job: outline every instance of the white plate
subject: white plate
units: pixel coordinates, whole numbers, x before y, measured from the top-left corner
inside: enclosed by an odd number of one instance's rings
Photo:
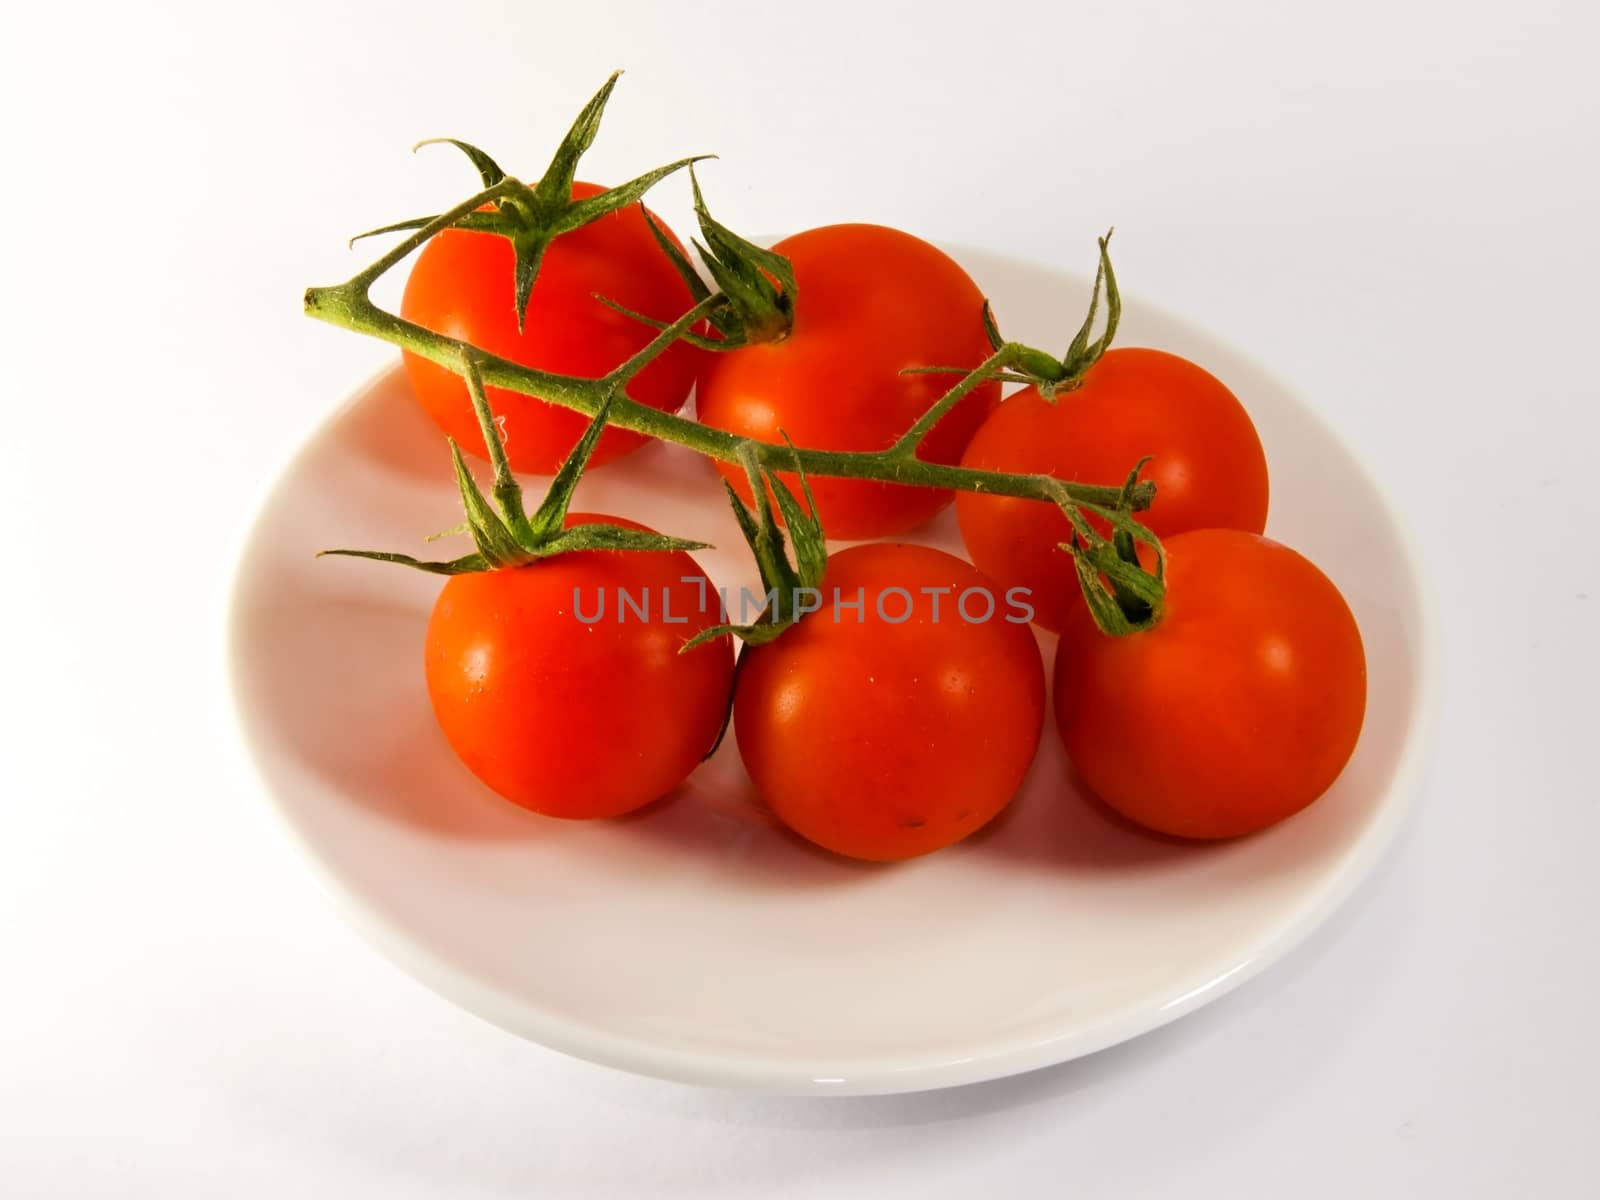
[[[1130,297],[1120,343],[1154,345],[1193,357],[1230,384],[1255,417],[1270,458],[1273,492],[1269,532],[1315,559],[1343,590],[1362,625],[1371,676],[1366,727],[1354,758],[1332,792],[1303,814],[1253,839],[1211,846],[1182,846],[1125,828],[1074,789],[1050,720],[1025,790],[992,829],[935,856],[887,868],[854,864],[814,851],[775,828],[753,797],[732,741],[668,800],[620,822],[564,823],[523,812],[486,791],[455,759],[432,721],[421,672],[423,627],[440,580],[380,563],[312,558],[319,547],[357,546],[422,552],[421,536],[460,520],[444,440],[413,403],[398,369],[379,378],[318,429],[271,489],[242,551],[232,603],[231,650],[239,718],[267,791],[344,911],[382,950],[428,986],[507,1029],[583,1058],[671,1079],[783,1092],[880,1093],[966,1083],[1053,1064],[1145,1032],[1213,1000],[1286,953],[1333,911],[1388,845],[1415,786],[1431,720],[1433,655],[1428,616],[1406,536],[1370,477],[1298,396],[1235,351]],[[655,446],[589,476],[577,502],[723,547],[700,558],[715,581],[735,586],[756,581],[708,464],[679,448]],[[992,299],[1010,337],[1063,346],[1080,317],[1088,281],[980,253],[956,252]],[[960,553],[948,512],[918,537]]]

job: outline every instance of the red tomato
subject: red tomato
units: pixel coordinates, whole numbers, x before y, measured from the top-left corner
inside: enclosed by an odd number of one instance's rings
[[[769,644],[747,648],[735,696],[734,723],[740,754],[761,796],[784,823],[808,840],[842,855],[883,862],[924,854],[960,840],[983,826],[1006,806],[1020,786],[1036,750],[1045,705],[1040,651],[1023,614],[1019,617],[985,577],[959,558],[926,547],[875,543],[833,555],[822,583],[822,605]]]
[[[691,294],[649,232],[641,205],[635,204],[557,238],[546,253],[531,294],[523,332],[518,332],[514,299],[514,250],[505,237],[451,229],[434,236],[420,252],[406,285],[400,312],[404,319],[528,367],[588,378],[601,377],[650,342],[653,329],[604,305],[594,297],[600,294],[647,316],[670,322],[693,305]],[[583,434],[589,417],[532,397],[492,387],[486,390],[492,410],[499,416],[510,464],[518,471],[553,474]],[[415,395],[435,422],[467,451],[486,457],[486,447],[464,382],[455,372],[408,352],[403,358]],[[692,386],[698,351],[681,341],[652,362],[628,387],[629,397],[666,412],[681,409]],[[645,444],[644,436],[609,427],[596,446],[590,465],[605,463]],[[581,181],[573,185],[574,198],[585,198],[604,189]]]
[[[1168,590],[1162,615],[1151,629],[1120,638],[1100,634],[1082,603],[1070,612],[1060,638],[1054,678],[1056,721],[1068,754],[1088,788],[1124,816],[1155,831],[1188,838],[1226,838],[1255,832],[1304,808],[1329,789],[1355,749],[1365,710],[1366,668],[1360,632],[1342,594],[1314,565],[1296,552],[1264,537],[1235,530],[1203,530],[1166,539]]]
[[[962,465],[985,470],[1049,474],[1066,481],[1119,484],[1140,458],[1153,456],[1141,477],[1157,483],[1154,505],[1139,518],[1161,537],[1201,528],[1230,528],[1259,533],[1265,528],[1269,479],[1260,440],[1242,405],[1218,379],[1185,359],[1155,349],[1111,349],[1089,371],[1079,389],[1058,395],[1052,404],[1030,387],[1006,399],[972,439]],[[1066,612],[1082,606],[1071,556],[1059,546],[1070,539],[1071,525],[1054,505],[1026,499],[963,492],[956,501],[963,540],[975,564],[1003,585],[1030,588],[1040,624],[1058,630]]]
[[[563,554],[527,566],[450,577],[435,605],[426,633],[426,679],[436,718],[456,754],[486,785],[518,805],[557,818],[613,817],[647,804],[681,784],[710,748],[722,723],[731,687],[733,656],[727,637],[679,654],[681,645],[719,619],[715,597],[695,559],[682,552],[594,551]],[[649,605],[647,620],[618,599],[623,592]],[[570,515],[568,524],[599,520],[642,529],[618,518]]]
[[[900,375],[902,368],[918,366],[976,367],[992,352],[982,321],[983,296],[958,264],[931,244],[897,230],[867,223],[822,227],[785,239],[772,247],[790,259],[798,288],[792,329],[783,340],[705,356],[698,383],[696,407],[704,423],[765,442],[781,442],[784,432],[798,447],[861,451],[886,449],[921,417],[960,377],[940,374]],[[902,532],[927,520],[951,502],[948,490],[812,476],[810,481],[823,525],[831,538],[864,539]],[[952,465],[1000,395],[997,383],[978,387],[939,422],[922,445],[922,458]],[[742,468],[719,463],[718,468],[748,504],[752,498]]]

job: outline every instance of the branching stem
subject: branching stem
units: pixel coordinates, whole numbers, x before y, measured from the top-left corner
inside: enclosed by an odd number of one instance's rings
[[[613,74],[583,109],[537,184],[530,186],[504,173],[489,155],[466,142],[441,138],[464,153],[478,172],[483,189],[437,217],[401,221],[371,233],[407,232],[394,247],[342,284],[306,290],[304,311],[318,320],[384,340],[463,377],[493,465],[496,508],[482,495],[453,440],[450,451],[477,552],[451,561],[422,562],[402,553],[340,550],[328,552],[380,559],[448,575],[512,566],[576,549],[685,549],[700,544],[601,523],[565,528],[571,492],[607,424],[742,466],[757,498],[760,524],[730,495],[768,583],[819,578],[827,555],[805,476],[828,476],[1034,499],[1061,507],[1074,531],[1069,547],[1096,620],[1107,633],[1130,633],[1154,621],[1162,596],[1160,543],[1129,514],[1149,508],[1155,485],[1137,480],[1142,461],[1120,486],[1086,484],[1045,475],[987,471],[927,461],[918,452],[936,425],[978,387],[994,381],[1031,382],[1047,400],[1076,388],[1113,339],[1122,307],[1104,236],[1088,315],[1064,358],[1003,339],[986,304],[982,316],[993,354],[971,370],[928,364],[911,372],[960,374],[961,378],[887,448],[874,451],[842,451],[760,442],[638,403],[625,394],[628,383],[679,340],[731,352],[790,328],[799,286],[786,258],[748,242],[712,219],[693,175],[694,158],[681,159],[595,195],[572,196],[577,162],[591,143],[618,75]],[[437,234],[459,225],[475,236],[504,235],[514,250],[516,318],[521,330],[539,267],[554,238],[637,202],[654,183],[686,166],[691,171],[705,266],[722,291],[712,292],[670,238],[645,214],[652,232],[698,302],[671,324],[644,318],[658,333],[636,353],[601,378],[574,377],[533,369],[417,325],[373,303],[371,285]],[[486,389],[492,385],[588,415],[589,426],[530,517],[507,460]],[[789,568],[763,479],[769,483],[796,542],[799,567]],[[1134,545],[1141,540],[1157,548],[1156,573],[1142,571]],[[799,474],[805,508],[774,471]],[[1091,342],[1103,285],[1107,305],[1104,331]],[[774,636],[787,622],[779,619],[740,636]],[[1093,514],[1113,529],[1110,542],[1093,529],[1085,514]]]
[[[1059,481],[1050,476],[987,471],[925,461],[914,454],[918,443],[952,405],[1014,360],[1015,348],[1009,343],[961,380],[893,446],[883,451],[837,451],[754,441],[643,405],[622,394],[614,396],[607,423],[680,446],[725,463],[738,463],[742,444],[752,443],[762,465],[819,476],[851,478],[1006,495],[1053,502],[1064,492],[1072,501],[1109,507],[1118,503],[1122,487]],[[306,314],[334,325],[381,339],[463,375],[469,354],[485,385],[530,395],[593,417],[607,393],[625,383],[710,311],[720,296],[710,296],[663,330],[639,353],[602,379],[583,379],[528,368],[409,322],[379,307],[369,297],[370,286],[379,276],[440,229],[493,197],[504,183],[483,192],[415,232],[376,263],[341,285],[309,289],[305,301]],[[1134,511],[1145,509],[1155,493],[1152,485],[1142,483],[1131,496]]]

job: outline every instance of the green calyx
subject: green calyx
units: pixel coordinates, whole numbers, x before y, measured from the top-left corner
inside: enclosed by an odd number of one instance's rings
[[[467,519],[462,531],[470,533],[477,548],[473,553],[447,561],[425,561],[400,553],[347,549],[323,550],[322,555],[350,556],[400,564],[434,574],[454,575],[521,566],[564,553],[593,550],[659,551],[704,549],[707,544],[604,523],[587,523],[568,528],[565,523],[573,492],[607,423],[613,390],[601,404],[578,443],[552,480],[543,501],[531,516],[525,510],[521,489],[511,472],[499,428],[492,414],[475,356],[464,354],[461,366],[493,467],[493,504],[485,497],[468,468],[456,442],[449,439],[455,473]]]
[[[1113,230],[1108,230],[1106,234],[1098,239],[1099,256],[1089,309],[1085,319],[1060,363],[1063,374],[1054,391],[1070,390],[1079,386],[1087,372],[1099,361],[1114,339],[1120,320],[1122,306],[1120,294],[1108,249]],[[1106,311],[1104,329],[1099,337],[1091,340],[1103,289]]]
[[[792,328],[799,290],[788,258],[748,241],[714,219],[708,210],[693,165],[689,167],[695,211],[703,240],[693,243],[714,282],[727,302],[711,319],[722,336],[724,348],[782,340]],[[682,275],[688,265],[678,254],[674,261]]]
[[[1120,322],[1122,303],[1108,248],[1112,230],[1098,240],[1099,258],[1088,313],[1064,355],[1058,359],[1047,351],[1004,339],[986,301],[982,316],[994,356],[983,366],[987,379],[1033,385],[1045,399],[1054,401],[1058,394],[1076,389],[1110,346]],[[965,368],[929,367],[911,369],[910,373],[965,374]],[[1099,337],[1092,337],[1099,314],[1102,294],[1105,302],[1105,323]]]
[[[579,160],[595,139],[604,110],[621,71],[613,73],[578,115],[537,184],[527,185],[507,175],[487,153],[469,143],[451,138],[426,139],[413,148],[436,144],[450,144],[464,153],[478,171],[485,189],[495,193],[484,209],[467,212],[450,222],[450,227],[504,236],[515,251],[514,300],[518,329],[522,330],[533,287],[545,253],[557,237],[637,202],[658,181],[708,156],[689,156],[645,173],[628,182],[578,201],[571,196]],[[435,224],[438,215],[401,221],[357,235],[351,242],[375,235],[416,230]]]
[[[794,464],[805,501],[804,505],[771,467],[763,464],[754,445],[747,443],[738,454],[751,488],[755,510],[745,505],[730,483],[723,482],[743,534],[757,562],[768,605],[756,622],[746,625],[724,624],[703,631],[684,646],[684,651],[725,634],[733,634],[750,646],[771,642],[802,617],[800,598],[807,593],[816,595],[826,568],[827,556],[825,536],[806,475]],[[793,541],[794,553],[792,562],[783,529],[779,525],[772,505],[774,500]]]
[[[1063,492],[1055,500],[1073,527],[1073,537],[1060,546],[1073,556],[1080,587],[1095,623],[1108,636],[1126,636],[1153,627],[1161,618],[1165,593],[1165,552],[1158,538],[1130,515],[1139,474],[1149,458],[1142,459],[1127,476],[1118,502],[1113,507],[1075,501]],[[1141,542],[1154,550],[1154,570],[1147,570],[1139,559],[1137,548]],[[1085,513],[1093,514],[1107,523],[1113,534],[1108,540],[1087,520]]]
[[[1113,230],[1098,239],[1099,257],[1087,315],[1064,355],[1058,360],[1046,352],[1029,347],[1020,347],[1016,371],[1020,380],[1032,384],[1046,400],[1053,400],[1058,394],[1076,389],[1110,346],[1120,322],[1121,298],[1108,249]],[[1105,299],[1105,324],[1099,337],[1093,337],[1103,291]],[[991,340],[997,337],[997,331],[990,325]]]
[[[647,211],[644,216],[659,247],[672,264],[698,303],[715,294],[721,299],[706,318],[717,334],[715,338],[688,332],[683,340],[710,351],[727,351],[750,345],[782,340],[791,331],[798,288],[788,258],[744,239],[710,216],[692,163],[689,168],[698,223],[703,239],[691,242],[719,290],[713,294],[688,258]],[[632,318],[659,329],[665,324],[602,297],[605,303]]]

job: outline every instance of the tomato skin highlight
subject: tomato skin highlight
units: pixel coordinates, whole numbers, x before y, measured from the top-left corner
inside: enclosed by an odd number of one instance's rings
[[[1186,359],[1150,348],[1114,348],[1090,369],[1079,389],[1058,395],[1052,404],[1031,387],[1007,398],[972,438],[962,465],[983,470],[1049,474],[1067,481],[1118,485],[1142,457],[1153,456],[1140,475],[1158,485],[1154,504],[1138,518],[1160,538],[1203,528],[1231,528],[1259,534],[1265,529],[1269,492],[1267,465],[1258,434],[1240,402],[1219,380]],[[1025,586],[1032,591],[1040,625],[1058,631],[1067,611],[1083,607],[1071,556],[1059,546],[1070,539],[1071,526],[1055,505],[1028,499],[962,492],[955,501],[963,540],[974,563],[1004,586]]]
[[[908,430],[961,376],[948,374],[900,375],[903,368],[927,366],[976,367],[992,353],[982,320],[983,295],[959,264],[928,242],[892,228],[867,224],[841,224],[814,229],[777,242],[773,248],[790,259],[798,288],[793,326],[782,340],[704,356],[698,381],[697,412],[705,424],[766,442],[781,443],[785,433],[798,447],[860,451],[885,449]],[[894,535],[923,523],[951,503],[949,490],[813,476],[809,480],[825,530],[832,538],[861,539]],[[945,464],[957,463],[970,437],[999,400],[998,383],[978,387],[938,423],[921,446],[920,457]],[[749,482],[737,464],[718,463],[718,469],[749,504]]]
[[[981,624],[960,618],[959,597],[967,588],[993,589],[993,584],[968,564],[940,551],[912,545],[874,544],[845,549],[832,557],[822,584],[823,606],[767,645],[747,649],[734,702],[734,727],[740,753],[759,793],[781,821],[809,841],[841,855],[873,861],[899,860],[935,851],[977,831],[1006,807],[1021,785],[1037,749],[1044,711],[1044,672],[1037,643],[1027,623],[1007,623],[1005,596],[997,594],[994,616]],[[864,600],[863,619],[833,598],[854,601],[859,587]],[[921,592],[922,587],[953,589],[937,597]],[[877,604],[881,595],[890,621],[880,619]],[[976,616],[985,606],[974,598],[968,608]],[[892,588],[905,588],[910,596],[885,595]]]
[[[1168,592],[1162,617],[1153,628],[1124,637],[1107,637],[1095,627],[1085,604],[1069,613],[1060,638],[1053,679],[1057,727],[1071,761],[1089,789],[1122,815],[1151,830],[1192,839],[1228,838],[1253,833],[1304,809],[1332,786],[1357,745],[1366,703],[1366,666],[1360,631],[1343,596],[1320,570],[1297,552],[1258,535],[1232,530],[1204,530],[1166,539]]]
[[[634,204],[557,238],[546,252],[532,291],[522,332],[517,329],[514,298],[514,251],[509,241],[497,235],[453,229],[438,233],[420,252],[405,286],[400,314],[407,320],[528,367],[592,379],[606,374],[650,342],[655,330],[600,303],[597,293],[653,318],[671,322],[693,306],[691,294],[651,236],[640,204]],[[501,425],[510,463],[514,470],[553,475],[578,441],[590,419],[579,412],[491,386],[486,395]],[[402,356],[414,394],[436,424],[467,451],[485,458],[488,452],[464,382],[455,372],[408,351]],[[699,351],[682,341],[665,351],[630,383],[626,394],[641,403],[670,413],[683,407],[693,383]],[[608,427],[596,447],[590,465],[601,465],[643,445],[647,439],[631,431]],[[604,190],[597,185],[577,182],[572,193],[579,200]]]
[[[451,747],[479,779],[511,802],[555,818],[615,817],[656,800],[681,783],[709,750],[721,724],[731,685],[734,652],[727,637],[679,654],[684,642],[719,619],[713,588],[705,584],[706,612],[696,579],[706,579],[695,560],[684,552],[588,551],[561,555],[526,566],[451,577],[439,595],[426,630],[425,675],[435,715]],[[651,619],[619,618],[618,589],[649,598]],[[643,529],[619,518],[573,514],[567,524],[599,521]],[[588,624],[574,612],[575,588],[585,617],[592,617],[604,596],[604,617]],[[662,594],[667,595],[672,623],[662,621]]]

